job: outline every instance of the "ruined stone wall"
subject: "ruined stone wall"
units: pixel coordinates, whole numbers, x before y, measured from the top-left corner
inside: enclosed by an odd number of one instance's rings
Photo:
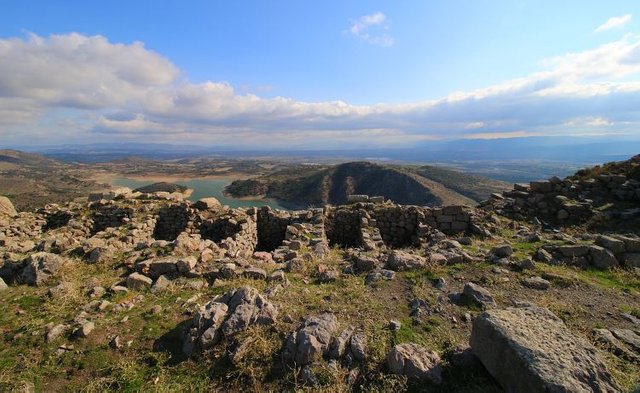
[[[419,225],[424,219],[424,209],[414,206],[385,205],[374,208],[372,216],[375,220],[371,225],[378,228],[385,244],[391,247],[396,248],[415,246],[419,245],[420,241],[418,234]]]
[[[67,225],[74,215],[70,212],[65,210],[45,210],[41,213],[43,213],[45,220],[45,225],[43,225],[42,230],[45,231],[59,228]]]
[[[292,222],[291,214],[285,211],[273,210],[267,206],[266,206],[257,211],[257,225],[258,237],[257,250],[262,251],[272,251],[281,245],[286,238],[287,228]]]
[[[425,223],[430,226],[446,234],[451,235],[470,231],[471,229],[473,213],[471,208],[463,205],[452,205],[439,208],[433,208],[425,209]]]
[[[243,212],[239,209],[231,210],[231,218],[223,220],[225,227],[223,230],[229,235],[218,243],[220,248],[226,250],[227,256],[234,257],[247,257],[251,256],[258,246],[258,232],[255,214],[251,215]]]
[[[182,232],[187,231],[192,213],[188,203],[181,203],[179,204],[172,204],[159,209],[153,235],[155,239],[172,241],[176,239]]]
[[[325,230],[330,246],[337,245],[341,247],[359,247],[363,245],[362,230],[362,219],[365,218],[363,213],[360,209],[356,209],[343,207],[339,207],[335,209],[328,209],[325,221]]]
[[[96,233],[104,230],[108,228],[112,228],[119,227],[130,221],[133,216],[133,209],[129,207],[124,207],[113,204],[109,202],[104,203],[98,202],[90,204],[91,215],[93,223],[92,233]]]
[[[492,203],[498,206],[498,212],[509,217],[520,219],[536,217],[554,222],[570,224],[583,222],[594,216],[594,208],[612,202],[626,202],[627,204],[640,206],[640,181],[628,178],[624,175],[609,175],[603,174],[594,178],[584,179],[560,179],[555,177],[545,181],[538,181],[527,184],[516,184],[513,190],[507,191],[502,194],[493,194],[491,201],[482,204]]]

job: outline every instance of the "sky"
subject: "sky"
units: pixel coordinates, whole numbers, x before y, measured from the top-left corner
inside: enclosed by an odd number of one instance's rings
[[[551,136],[603,136],[616,138],[640,136],[640,1],[488,1],[247,1],[18,1],[4,2],[0,7],[0,146],[119,142],[156,142],[224,147],[313,149],[322,148],[408,146],[433,140]]]

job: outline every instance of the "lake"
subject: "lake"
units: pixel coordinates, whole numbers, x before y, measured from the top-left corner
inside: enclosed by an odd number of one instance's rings
[[[288,210],[276,201],[265,199],[237,199],[228,197],[223,194],[224,188],[234,180],[232,179],[221,179],[194,179],[172,180],[171,182],[176,184],[183,185],[194,191],[188,199],[193,202],[206,197],[214,197],[220,201],[223,205],[227,205],[233,208],[244,207],[254,207],[269,206],[276,209]],[[116,178],[111,183],[113,186],[126,187],[133,189],[156,183],[153,179],[149,180],[143,180],[124,178]]]

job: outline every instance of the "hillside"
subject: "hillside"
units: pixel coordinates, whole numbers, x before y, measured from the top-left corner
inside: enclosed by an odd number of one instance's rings
[[[101,185],[90,179],[91,171],[80,165],[65,163],[36,154],[12,150],[0,150],[0,195],[5,195],[15,201],[15,205],[18,210],[32,210],[50,203],[59,203],[71,200],[78,197],[85,197],[89,192],[104,189],[106,185]]]
[[[231,196],[238,197],[257,196],[262,195],[301,207],[346,203],[348,194],[380,195],[397,203],[430,206],[437,206],[445,204],[463,204],[472,205],[488,197],[491,193],[501,191],[507,188],[506,183],[467,174],[443,168],[426,166],[422,167],[381,165],[367,162],[352,162],[334,166],[293,169],[233,182],[226,190]]]
[[[69,203],[17,214],[8,198],[0,197],[0,299],[6,311],[0,314],[0,391],[189,391],[458,392],[543,391],[552,385],[560,391],[636,392],[640,384],[640,225],[627,225],[640,214],[640,183],[637,179],[639,157],[584,170],[570,178],[518,184],[475,207],[463,206],[424,207],[371,202],[297,211],[226,207],[209,198],[193,203],[165,193],[136,193],[123,189],[99,195],[95,202]],[[419,189],[428,184],[442,186],[409,170],[354,163],[340,167],[306,168],[303,178],[336,180],[324,186],[327,198],[362,183]],[[603,231],[589,224],[608,218],[611,227]],[[537,220],[558,217],[551,229]],[[363,176],[346,180],[355,166]],[[434,188],[433,199],[444,192]],[[293,176],[294,168],[279,176]]]

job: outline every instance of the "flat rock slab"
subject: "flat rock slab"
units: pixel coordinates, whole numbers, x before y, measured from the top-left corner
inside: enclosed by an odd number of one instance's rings
[[[470,340],[473,351],[489,372],[502,386],[508,392],[617,392],[619,389],[604,364],[599,358],[595,348],[585,340],[572,334],[562,320],[546,309],[531,306],[527,307],[487,311],[475,319]]]

